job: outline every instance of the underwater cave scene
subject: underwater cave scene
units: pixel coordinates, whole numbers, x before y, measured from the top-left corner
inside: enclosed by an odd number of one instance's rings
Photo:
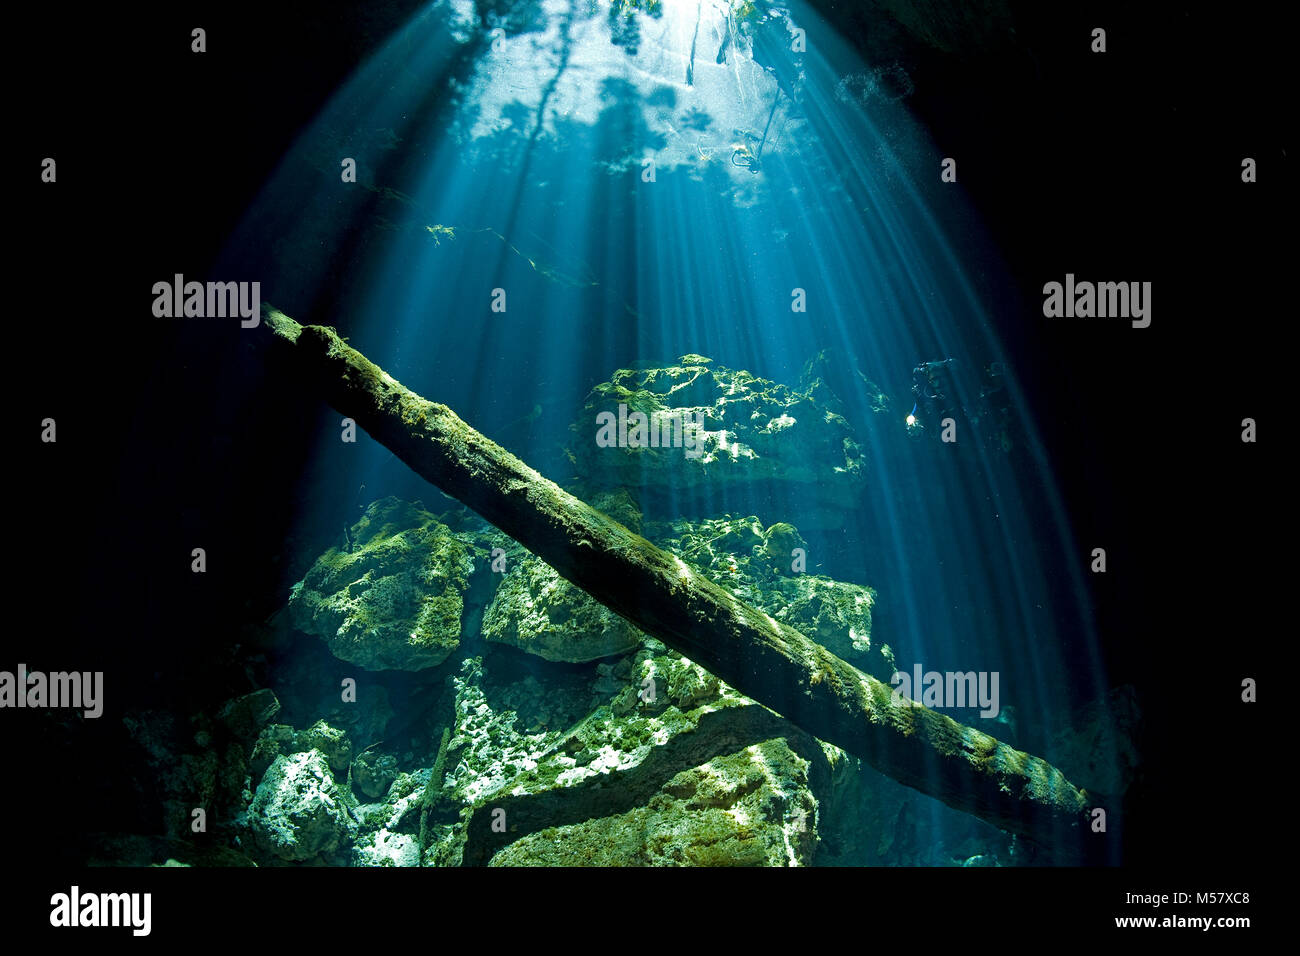
[[[1253,533],[1218,515],[1205,489],[1267,491],[1248,461],[1265,384],[1241,372],[1257,355],[1186,332],[1194,302],[1255,307],[1250,293],[1185,283],[1214,252],[1182,235],[1160,252],[1149,231],[1182,232],[1185,178],[1221,176],[1197,201],[1208,219],[1256,187],[1241,158],[1272,156],[1256,137],[1154,184],[1133,173],[1194,133],[1174,111],[1152,119],[1168,73],[1132,53],[1154,23],[1076,5],[733,0],[439,0],[272,9],[265,15],[171,11],[148,41],[173,45],[123,123],[181,129],[167,96],[213,118],[211,150],[164,137],[153,208],[192,210],[142,242],[107,288],[126,290],[137,311],[123,339],[85,347],[116,423],[79,424],[96,390],[79,385],[38,414],[57,459],[36,474],[66,488],[68,463],[98,458],[101,512],[87,518],[108,561],[67,612],[79,631],[7,662],[9,714],[57,780],[85,779],[97,810],[55,839],[54,857],[86,866],[428,867],[502,866],[1025,867],[1218,860],[1226,834],[1184,846],[1192,734],[1248,740],[1258,656],[1248,627],[1226,637],[1227,595],[1255,569]],[[1068,120],[1088,100],[1111,112],[1112,137],[1072,136]],[[1197,584],[1175,569],[1219,547],[1242,558]],[[1216,357],[1224,397],[1214,405],[1206,366],[1190,375],[1192,348]],[[1184,426],[1172,411],[1190,386],[1203,413]],[[1230,255],[1263,269],[1271,259],[1243,237]],[[80,176],[69,141],[53,187]],[[1161,490],[1172,473],[1193,504]],[[1182,673],[1213,666],[1193,690]]]

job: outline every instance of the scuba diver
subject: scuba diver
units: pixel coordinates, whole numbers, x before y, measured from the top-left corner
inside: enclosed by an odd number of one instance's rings
[[[987,446],[1007,452],[1013,449],[1010,400],[1005,387],[1005,366],[1000,362],[993,362],[979,371],[977,381],[972,381],[968,373],[963,380],[964,389],[958,387],[960,370],[954,358],[921,363],[913,369],[912,393],[916,402],[907,421],[909,434],[917,435],[924,429],[916,417],[919,408],[930,421],[940,422],[945,418],[963,419],[976,428],[976,432]],[[973,396],[974,406],[969,408],[962,404],[959,394]]]
[[[751,150],[748,140],[757,139],[752,132],[746,131],[745,136],[746,142],[734,149],[731,158],[732,164],[740,168],[747,168],[751,173],[756,174],[761,171],[761,158],[771,124],[781,97],[782,91],[779,85],[761,138],[756,150]]]
[[[749,169],[751,173],[757,174],[760,170],[759,160],[746,143],[734,148],[731,158],[732,166]]]
[[[911,390],[916,402],[913,408],[921,407],[927,415],[939,419],[956,410],[948,396],[953,392],[952,375],[953,358],[938,361],[924,362],[913,369],[913,385]]]

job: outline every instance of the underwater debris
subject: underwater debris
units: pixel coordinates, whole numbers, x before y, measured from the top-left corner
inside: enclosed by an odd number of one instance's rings
[[[758,173],[761,169],[763,149],[766,145],[773,118],[781,98],[781,90],[778,86],[768,118],[761,137],[754,137],[752,133],[746,133],[746,142],[733,150],[732,157],[732,165],[749,169],[751,173]],[[748,140],[752,138],[757,140],[757,146],[751,149]]]
[[[511,252],[526,262],[537,273],[560,284],[575,288],[588,288],[600,285],[592,271],[584,262],[578,264],[580,274],[567,271],[559,266],[536,255],[527,253],[520,249],[519,245],[491,227],[472,229],[436,224],[424,226],[424,230],[431,236],[436,246],[441,246],[442,242],[458,239],[457,232],[490,236],[498,240]],[[542,243],[541,239],[534,236],[537,242]]]
[[[600,285],[590,269],[583,264],[585,275],[579,276],[565,272],[556,266],[524,253],[512,242],[491,227],[485,227],[473,231],[491,235],[498,239],[513,253],[528,263],[533,270],[543,276],[564,285],[576,288],[594,287]]]
[[[437,224],[432,226],[425,226],[426,230],[433,238],[435,244],[440,246],[443,239],[451,240],[455,238],[455,228]]]
[[[697,13],[695,25],[692,37],[685,79],[686,86],[694,86],[694,74],[696,50],[702,13],[703,3],[697,4]]]
[[[448,727],[443,730],[437,752],[421,797],[421,805],[418,844],[418,860],[422,862],[429,847],[430,837],[429,818],[434,805],[441,796],[444,786],[446,761],[452,728]]]

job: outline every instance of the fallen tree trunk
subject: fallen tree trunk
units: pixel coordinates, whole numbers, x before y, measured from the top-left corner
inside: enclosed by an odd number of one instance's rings
[[[263,306],[263,322],[256,332],[291,371],[428,481],[468,506],[554,567],[559,574],[629,621],[814,736],[838,746],[904,784],[1048,848],[1061,860],[1079,859],[1085,853],[1087,798],[1053,766],[935,711],[894,698],[892,689],[688,568],[685,563],[566,492],[465,423],[447,407],[419,397],[344,342],[331,328],[301,325],[269,306]]]

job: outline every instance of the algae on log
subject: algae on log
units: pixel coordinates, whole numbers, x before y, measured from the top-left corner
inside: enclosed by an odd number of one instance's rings
[[[265,303],[262,323],[254,333],[268,343],[269,354],[431,483],[472,509],[554,567],[565,578],[626,619],[812,735],[857,756],[888,776],[1005,830],[1022,835],[1064,861],[1087,857],[1087,797],[1053,766],[933,710],[892,698],[893,688],[865,674],[790,627],[743,602],[684,563],[562,489],[465,423],[448,407],[421,398],[345,343],[332,328],[302,325]]]

